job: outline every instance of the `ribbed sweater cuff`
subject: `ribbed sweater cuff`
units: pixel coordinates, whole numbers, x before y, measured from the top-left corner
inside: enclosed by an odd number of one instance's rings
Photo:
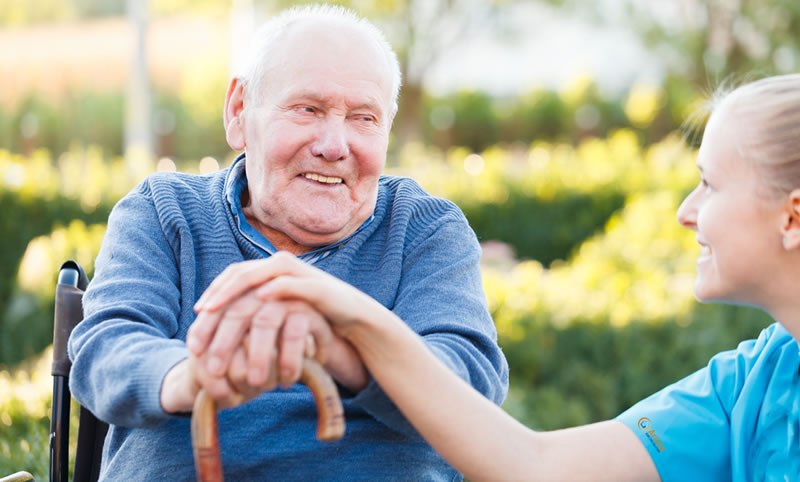
[[[158,355],[149,359],[148,363],[135,367],[131,377],[131,383],[134,384],[133,391],[139,393],[141,403],[140,406],[143,411],[141,416],[145,423],[156,423],[177,415],[165,412],[161,405],[160,398],[163,381],[170,369],[183,360],[188,357],[188,349],[183,345],[168,347],[158,351]]]

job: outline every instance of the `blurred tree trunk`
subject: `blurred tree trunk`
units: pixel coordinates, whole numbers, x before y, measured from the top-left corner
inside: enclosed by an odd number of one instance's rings
[[[150,0],[127,0],[127,13],[134,35],[134,49],[132,57],[131,70],[127,93],[125,115],[125,144],[123,150],[128,174],[137,180],[152,170],[153,162],[152,103],[147,57],[148,4]]]

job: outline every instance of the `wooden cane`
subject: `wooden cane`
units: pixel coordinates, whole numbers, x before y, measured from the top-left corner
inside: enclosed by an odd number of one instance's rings
[[[201,388],[194,403],[191,424],[192,443],[198,482],[223,482],[223,474],[218,435],[217,409],[215,401]],[[345,422],[342,405],[336,386],[328,373],[314,359],[304,358],[300,381],[310,389],[315,399],[318,413],[317,438],[322,441],[334,441],[343,437],[345,430]]]

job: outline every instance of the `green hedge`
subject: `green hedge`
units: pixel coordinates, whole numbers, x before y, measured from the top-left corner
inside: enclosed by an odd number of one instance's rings
[[[563,328],[528,318],[521,320],[525,336],[520,339],[502,336],[500,341],[511,367],[512,390],[505,408],[529,426],[539,429],[556,429],[613,418],[639,400],[705,366],[713,354],[735,348],[740,341],[756,337],[771,321],[767,315],[754,309],[717,305],[697,305],[687,326],[672,319],[659,322],[634,322],[619,328],[603,323],[577,321]]]
[[[558,259],[565,260],[584,241],[602,229],[612,214],[624,206],[625,196],[620,193],[603,191],[592,195],[580,193],[561,193],[557,197],[546,199],[528,194],[518,189],[511,189],[508,199],[501,203],[479,203],[469,199],[455,200],[465,214],[480,240],[501,240],[513,247],[518,257],[537,260],[546,266]]]
[[[626,96],[604,96],[589,79],[577,79],[574,86],[562,92],[538,88],[516,97],[495,97],[483,92],[465,91],[439,96],[426,95],[420,110],[421,141],[445,149],[454,146],[463,146],[477,152],[498,144],[508,145],[547,141],[577,143],[589,137],[606,137],[617,129],[630,127],[632,122],[625,110]],[[101,92],[75,89],[54,100],[32,91],[14,105],[0,106],[0,144],[11,151],[29,153],[34,149],[45,149],[55,153],[65,152],[75,144],[100,146],[107,155],[116,156],[122,154],[124,130],[124,92],[117,90]],[[174,90],[156,89],[153,94],[153,122],[156,155],[185,160],[211,156],[221,160],[230,154],[221,124],[224,95],[227,80],[221,70],[213,67],[213,62]],[[647,144],[656,142],[681,125],[696,94],[680,82],[671,81],[658,90],[665,108],[658,108],[652,121],[636,125],[635,130],[641,142]]]
[[[635,86],[626,95],[615,97],[602,95],[590,79],[576,79],[575,84],[562,92],[538,88],[516,97],[497,97],[481,91],[465,90],[438,97],[428,96],[424,104],[425,119],[424,142],[444,148],[454,145],[467,147],[477,152],[496,144],[530,143],[536,141],[559,141],[575,143],[589,136],[605,137],[617,129],[630,127],[633,122],[641,142],[645,144],[654,143],[681,126],[688,113],[688,107],[697,99],[697,93],[690,90],[685,83],[669,79],[663,88],[653,90],[660,95],[653,118],[637,125],[626,112],[626,105]]]
[[[589,139],[576,146],[541,143],[514,149],[491,148],[479,154],[462,148],[438,153],[420,148],[403,150],[399,174],[412,175],[430,192],[455,200],[462,208],[482,240],[499,239],[516,247],[518,258],[487,244],[483,261],[484,288],[511,371],[512,390],[505,408],[532,427],[550,429],[610,418],[647,395],[705,365],[714,352],[735,347],[739,340],[755,336],[770,320],[754,310],[715,305],[699,305],[692,301],[692,281],[698,248],[692,232],[679,226],[674,217],[682,196],[697,180],[692,152],[673,137],[644,149],[634,131],[620,130],[605,139]],[[77,257],[89,270],[103,231],[103,224],[111,204],[132,186],[133,180],[112,184],[109,180],[122,178],[122,167],[99,156],[61,156],[54,162],[49,159],[3,157],[0,150],[0,170],[26,174],[5,191],[0,188],[0,209],[10,215],[1,217],[0,234],[4,240],[1,287],[6,293],[0,300],[0,358],[17,360],[50,342],[52,288],[57,264],[67,257]],[[2,393],[25,394],[16,382],[0,388],[0,459],[23,460],[32,449],[7,441],[9,412],[13,415],[18,437],[36,440],[44,420],[41,411],[25,411],[25,402],[4,400]]]
[[[68,151],[76,146],[99,146],[106,156],[120,156],[123,151],[124,121],[124,96],[122,92],[100,92],[79,91],[71,92],[57,100],[47,100],[32,92],[14,106],[0,106],[0,145],[13,152],[30,153],[37,148],[58,154]],[[183,160],[210,156],[221,159],[230,154],[222,125],[222,97],[212,104],[211,113],[198,112],[198,108],[183,99],[177,94],[160,91],[154,94],[153,110],[155,138],[155,152],[158,157],[167,156]]]
[[[29,292],[19,289],[18,280],[20,265],[29,243],[37,237],[51,234],[58,226],[66,226],[77,220],[88,223],[104,223],[110,211],[108,206],[101,206],[88,214],[76,200],[60,197],[46,198],[26,195],[19,192],[0,190],[0,233],[3,248],[0,252],[0,366],[15,363],[39,353],[52,341],[52,324],[53,302],[50,296],[55,279],[51,275],[40,293]],[[47,260],[55,266],[41,266],[37,268],[53,274],[61,260]],[[65,257],[74,252],[81,246],[73,246],[64,252]]]
[[[26,196],[18,192],[0,190],[0,210],[3,214],[0,218],[0,236],[3,248],[0,252],[0,314],[16,283],[16,277],[22,257],[29,242],[37,236],[49,234],[56,225],[65,225],[74,219],[81,219],[87,222],[105,222],[110,210],[104,207],[88,215],[77,201],[58,197],[49,199],[35,196]]]

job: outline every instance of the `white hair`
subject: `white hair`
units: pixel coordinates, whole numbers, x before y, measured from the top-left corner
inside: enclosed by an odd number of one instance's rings
[[[269,60],[273,52],[281,47],[281,41],[291,26],[304,21],[319,19],[333,21],[352,28],[364,34],[378,45],[384,54],[391,76],[391,104],[392,114],[396,113],[400,88],[402,79],[399,62],[397,56],[384,35],[375,25],[352,11],[340,6],[321,4],[289,8],[271,18],[256,31],[250,43],[250,49],[240,69],[233,74],[244,84],[246,98],[255,103],[259,102],[262,83],[267,74],[273,66]]]

